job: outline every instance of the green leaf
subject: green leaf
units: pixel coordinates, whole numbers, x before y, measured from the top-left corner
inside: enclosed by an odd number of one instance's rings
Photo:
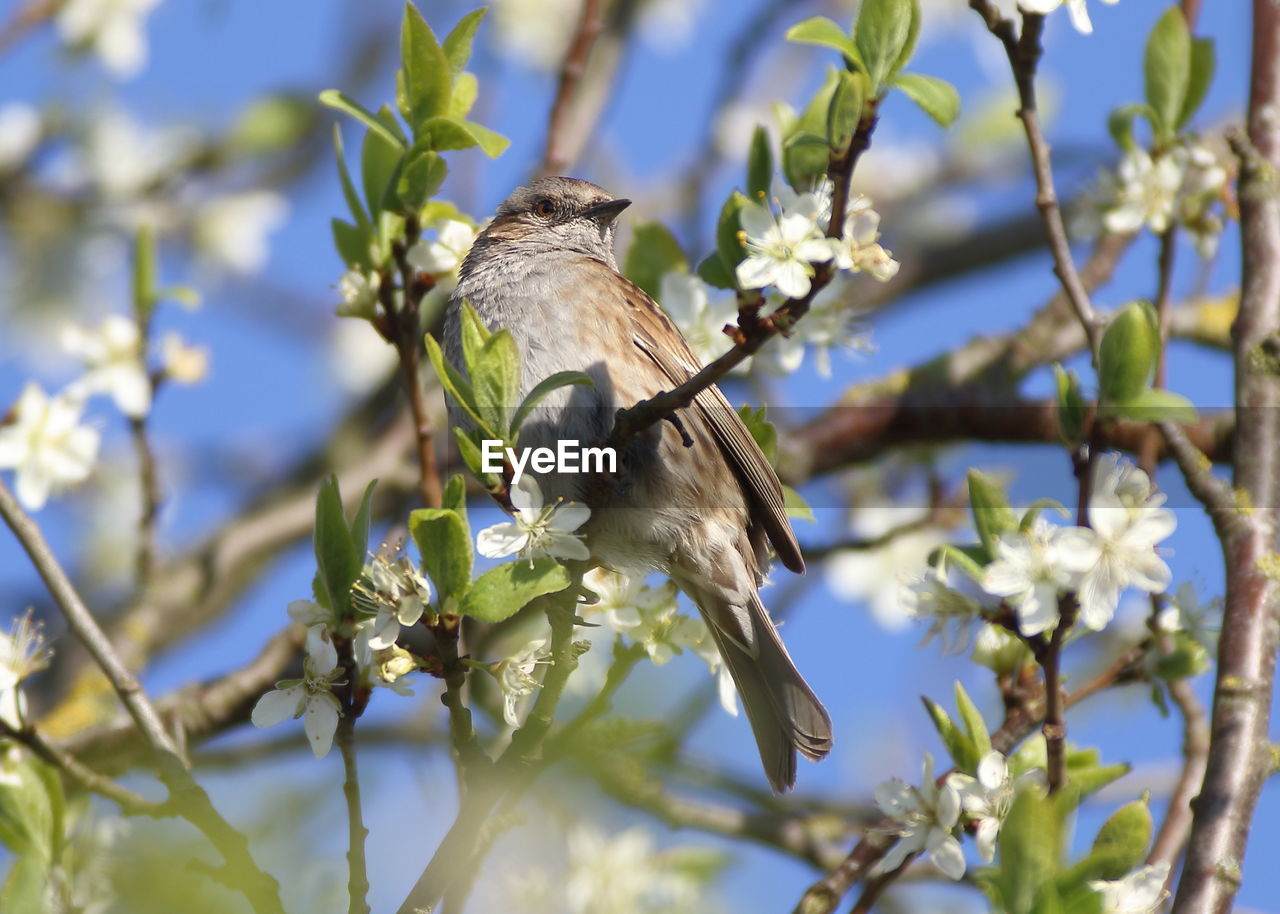
[[[735,190],[723,206],[717,223],[716,236],[717,250],[722,261],[732,274],[745,255],[745,251],[740,237],[741,229],[739,214],[743,206],[749,202],[741,192]]]
[[[18,913],[27,912],[33,913],[49,910],[46,901],[46,893],[50,877],[50,863],[33,854],[22,854],[14,859],[0,889],[0,910]]]
[[[1174,4],[1158,19],[1148,39],[1144,59],[1145,99],[1155,112],[1159,127],[1160,141],[1164,141],[1171,137],[1179,121],[1187,99],[1191,75],[1191,39],[1186,20],[1179,6]]]
[[[767,409],[764,405],[754,409],[747,403],[737,409],[738,415],[771,465],[776,465],[777,457],[777,429],[766,417]]]
[[[669,272],[688,272],[688,260],[675,236],[659,222],[637,222],[634,227],[632,241],[627,250],[623,265],[623,274],[652,297],[658,299],[662,277]]]
[[[478,359],[485,343],[493,334],[479,317],[478,313],[468,300],[464,300],[460,314],[460,333],[464,363],[469,372]]]
[[[837,77],[837,84],[832,96],[827,118],[826,133],[831,149],[839,153],[846,152],[861,121],[864,103],[864,77],[860,74],[840,70]]]
[[[383,139],[392,144],[402,147],[406,146],[403,139],[371,112],[339,90],[330,89],[320,92],[318,99],[324,105],[347,114],[362,123],[372,131],[380,134]]]
[[[1079,800],[1099,790],[1130,772],[1130,766],[1126,764],[1116,764],[1104,766],[1098,764],[1098,753],[1094,750],[1076,750],[1068,753],[1067,760],[1067,772],[1071,785]]]
[[[1056,362],[1053,367],[1057,393],[1057,416],[1059,435],[1064,442],[1070,445],[1076,445],[1082,441],[1086,406],[1079,387],[1078,379],[1074,372],[1069,372]]]
[[[563,387],[574,385],[589,387],[595,387],[594,379],[584,373],[575,371],[562,371],[545,378],[532,389],[518,408],[511,422],[511,433],[514,438],[531,411],[547,396],[554,391]]]
[[[1056,877],[1062,855],[1065,825],[1060,809],[1051,799],[1040,796],[1037,791],[1025,790],[1017,794],[999,834],[998,847],[998,867],[989,878],[988,891],[994,890],[996,904],[1004,911],[1037,912],[1042,891]]]
[[[785,34],[786,40],[798,43],[827,47],[841,52],[849,61],[865,71],[865,67],[857,46],[851,35],[828,17],[816,16],[790,27]]]
[[[498,477],[483,471],[483,457],[479,446],[475,441],[482,433],[476,430],[466,431],[460,428],[455,428],[455,439],[458,446],[460,458],[473,475],[488,485],[496,484]]]
[[[1206,647],[1185,632],[1176,632],[1173,637],[1173,649],[1157,657],[1154,668],[1154,674],[1161,679],[1169,681],[1195,677],[1205,672],[1211,666],[1211,659]]]
[[[951,83],[939,78],[916,73],[900,73],[893,81],[893,86],[899,89],[913,101],[940,126],[949,127],[959,115],[960,101],[959,93]]]
[[[476,407],[475,396],[470,381],[447,360],[436,340],[429,333],[425,338],[425,346],[430,360],[444,389],[458,406],[483,430],[492,435],[492,430],[487,429]],[[479,466],[477,450],[477,467]]]
[[[498,566],[477,578],[462,601],[459,613],[485,622],[496,623],[509,618],[537,597],[563,590],[572,582],[569,572],[551,557],[532,560],[521,560]]]
[[[321,484],[317,498],[314,537],[314,545],[320,581],[329,608],[340,620],[350,614],[350,589],[362,570],[365,544],[355,544],[345,518],[341,497],[336,476],[331,476]]]
[[[713,252],[699,263],[697,270],[698,276],[713,287],[725,289],[736,289],[736,280],[732,271],[727,268],[717,252]]]
[[[859,8],[853,36],[870,81],[869,92],[874,97],[879,97],[889,78],[893,76],[899,60],[911,39],[912,31],[913,3],[909,0],[863,0]]]
[[[965,727],[966,733],[975,753],[975,766],[992,748],[988,730],[981,714],[961,683],[958,680],[955,684],[955,692],[959,716]]]
[[[361,154],[361,175],[365,199],[372,217],[376,220],[384,209],[391,208],[386,205],[394,198],[395,185],[405,152],[402,146],[387,141],[382,134],[371,131],[366,133]]]
[[[892,71],[893,76],[897,74],[909,63],[915,51],[918,41],[922,18],[920,6],[920,0],[910,0],[910,17],[907,38],[899,54]]]
[[[353,544],[360,552],[361,563],[363,566],[363,556],[367,554],[372,520],[372,499],[378,480],[374,479],[368,484],[359,504],[351,526],[351,537]]]
[[[471,56],[474,39],[480,24],[488,10],[482,7],[464,16],[444,40],[442,47],[455,78],[463,72]]]
[[[479,146],[488,157],[495,158],[503,153],[511,143],[507,138],[474,122],[446,116],[431,117],[421,125],[421,139],[429,143],[431,148],[442,151],[447,150],[459,150]]]
[[[446,116],[463,120],[473,107],[478,95],[478,79],[472,73],[459,73],[455,79],[451,97]]]
[[[1143,862],[1152,832],[1152,817],[1145,798],[1123,806],[1110,816],[1100,829],[1088,854],[1060,876],[1059,885],[1066,893],[1086,885],[1089,880],[1118,880],[1139,866]]]
[[[809,522],[817,522],[812,508],[806,500],[793,488],[783,483],[782,488],[784,508],[788,518],[802,520]]]
[[[466,496],[466,482],[462,474],[453,474],[445,484],[442,495],[442,507],[455,513],[467,523],[466,510],[467,501]]]
[[[961,546],[945,544],[932,551],[927,559],[930,566],[936,565],[940,559],[955,567],[974,581],[980,581],[984,575],[983,567],[992,557],[982,545]]]
[[[447,174],[447,165],[443,157],[431,150],[416,148],[409,156],[397,182],[396,193],[403,206],[408,210],[417,211],[438,191]]]
[[[1190,121],[1203,102],[1212,81],[1216,65],[1214,44],[1211,38],[1192,38],[1189,66],[1190,70],[1185,99],[1175,127],[1179,129]]]
[[[348,267],[367,271],[372,268],[369,253],[369,240],[362,230],[347,222],[336,218],[330,221],[335,247],[340,257]]]
[[[757,126],[753,133],[747,160],[747,193],[753,199],[758,200],[768,196],[773,175],[773,164],[772,149],[768,132],[763,126]]]
[[[1197,421],[1198,413],[1191,401],[1176,393],[1163,389],[1145,388],[1123,402],[1108,403],[1104,413],[1143,422],[1172,422],[1182,424],[1188,424]]]
[[[157,296],[155,239],[152,228],[145,224],[140,226],[136,234],[132,278],[134,310],[137,316],[144,319],[150,314],[158,300]]]
[[[1158,320],[1151,305],[1144,301],[1134,301],[1113,316],[1100,343],[1099,366],[1100,397],[1105,402],[1123,403],[1137,396],[1148,384],[1153,374],[1160,347]]]
[[[799,192],[811,190],[820,175],[825,174],[829,160],[830,148],[827,137],[828,121],[832,98],[837,86],[841,70],[830,67],[824,82],[799,117],[784,134],[782,146],[782,160],[783,172],[791,186]]]
[[[443,113],[448,107],[451,96],[453,73],[449,60],[426,21],[411,3],[406,3],[401,32],[401,52],[404,87],[409,109],[408,120],[417,139],[420,124],[429,118]]]
[[[968,490],[970,506],[976,529],[983,544],[989,555],[994,555],[994,547],[1001,534],[1018,530],[1018,521],[1001,486],[993,479],[977,469],[970,469],[968,476]]]
[[[476,361],[469,366],[477,409],[486,417],[489,427],[497,432],[497,437],[507,440],[511,438],[510,421],[517,406],[520,384],[520,356],[518,347],[511,332],[504,328],[494,333],[485,341]]]
[[[922,700],[931,719],[955,767],[963,771],[972,773],[976,768],[978,757],[971,740],[963,734],[940,704],[922,696]]]
[[[333,128],[333,139],[341,186],[344,198],[356,224],[366,236],[372,232],[371,218],[367,214],[353,183],[346,162],[344,145],[340,128],[336,123]]]
[[[444,607],[446,599],[461,601],[471,584],[473,548],[467,524],[455,511],[442,508],[428,508],[412,511],[409,518],[410,533],[419,551],[423,569],[433,582],[439,594],[440,606]]]
[[[1031,530],[1040,514],[1047,508],[1055,511],[1065,518],[1070,518],[1070,512],[1061,503],[1054,499],[1043,497],[1037,499],[1027,508],[1019,522],[1019,531],[1025,533]]]

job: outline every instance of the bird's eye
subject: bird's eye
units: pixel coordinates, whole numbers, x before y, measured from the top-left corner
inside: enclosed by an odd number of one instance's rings
[[[543,198],[534,203],[533,212],[540,217],[547,218],[554,214],[554,206],[551,200],[547,198]]]

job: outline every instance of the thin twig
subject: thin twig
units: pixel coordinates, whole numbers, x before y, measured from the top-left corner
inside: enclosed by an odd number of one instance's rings
[[[561,175],[572,163],[569,145],[566,141],[567,126],[574,101],[579,92],[593,45],[604,28],[602,0],[584,0],[575,33],[568,46],[560,69],[557,89],[548,120],[547,134],[540,175]]]
[[[336,741],[342,757],[344,766],[344,779],[343,790],[347,811],[349,845],[347,854],[348,866],[348,914],[369,914],[370,910],[367,900],[369,885],[366,866],[365,843],[368,831],[363,822],[355,739],[355,714],[344,714],[339,721],[336,733]]]
[[[970,0],[970,5],[983,19],[989,31],[1002,42],[1012,69],[1019,97],[1018,117],[1022,122],[1030,151],[1037,192],[1035,202],[1040,213],[1054,263],[1054,270],[1089,340],[1089,347],[1096,362],[1101,336],[1101,327],[1091,305],[1088,292],[1076,269],[1054,185],[1049,145],[1044,136],[1038,113],[1035,80],[1042,49],[1040,42],[1044,19],[1041,14],[1023,13],[1020,36],[1012,20],[1003,18],[997,8],[987,0]]]

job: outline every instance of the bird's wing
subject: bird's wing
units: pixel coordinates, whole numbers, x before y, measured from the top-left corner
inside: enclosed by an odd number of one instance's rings
[[[804,572],[804,561],[786,512],[781,485],[774,470],[741,419],[718,388],[713,385],[695,395],[694,405],[708,426],[743,484],[754,512],[784,566],[797,573]],[[700,369],[701,363],[670,318],[648,294],[601,262],[592,260],[593,270],[609,272],[610,277],[600,277],[602,281],[615,280],[621,288],[634,344],[649,357],[673,387],[684,383]]]

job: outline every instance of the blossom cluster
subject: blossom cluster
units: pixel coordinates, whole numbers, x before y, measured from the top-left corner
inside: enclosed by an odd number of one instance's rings
[[[154,382],[146,361],[143,338],[138,322],[120,315],[109,315],[94,329],[72,324],[63,328],[62,347],[83,364],[84,373],[56,395],[50,396],[36,381],[28,382],[13,408],[9,422],[0,425],[0,469],[14,469],[16,497],[30,510],[40,510],[51,496],[88,478],[99,453],[100,433],[96,427],[81,421],[87,400],[96,395],[108,395],[122,414],[132,419],[141,419],[151,411]],[[197,383],[206,375],[209,357],[205,349],[188,344],[176,333],[168,333],[160,342],[160,376],[181,383]]]
[[[990,561],[977,573],[952,577],[953,566],[943,557],[920,578],[907,584],[902,598],[911,614],[931,620],[935,631],[945,635],[949,629],[967,630],[969,623],[991,612],[1000,601],[1014,611],[1019,633],[1029,637],[1053,630],[1060,622],[1060,601],[1065,594],[1074,594],[1079,604],[1079,621],[1086,627],[1099,632],[1113,619],[1121,593],[1130,587],[1158,594],[1170,585],[1171,573],[1157,546],[1175,530],[1176,516],[1164,505],[1165,495],[1154,491],[1147,474],[1123,458],[1109,454],[1096,462],[1087,512],[1089,526],[1054,526],[1042,515],[1020,529],[1004,532],[995,542]]]
[[[405,251],[405,261],[414,269],[431,277],[435,282],[431,295],[449,294],[456,285],[458,272],[477,235],[477,228],[470,222],[460,218],[443,217],[430,221],[424,228],[426,234]],[[376,270],[369,271],[351,268],[338,279],[337,288],[342,303],[338,308],[338,315],[370,319],[374,316],[381,289],[382,275]]]

